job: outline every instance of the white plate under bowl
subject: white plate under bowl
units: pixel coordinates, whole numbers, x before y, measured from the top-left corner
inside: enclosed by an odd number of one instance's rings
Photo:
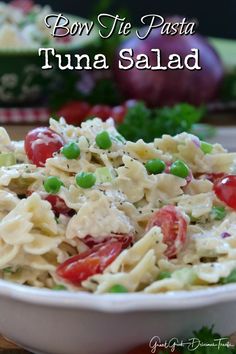
[[[210,326],[214,324],[217,331],[224,335],[228,335],[236,330],[236,284],[228,285],[189,292],[172,292],[165,294],[150,295],[146,294],[112,294],[98,295],[83,293],[71,293],[64,291],[53,291],[28,287],[14,284],[0,280],[0,333],[35,353],[52,354],[122,354],[140,344],[148,342],[154,336],[158,336],[163,340],[175,337],[181,339],[188,338],[192,331],[200,329],[204,325]]]

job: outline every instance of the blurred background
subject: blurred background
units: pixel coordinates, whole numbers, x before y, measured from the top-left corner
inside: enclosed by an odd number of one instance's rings
[[[182,131],[190,131],[204,139],[215,139],[223,143],[231,150],[236,150],[235,140],[236,130],[236,37],[235,21],[236,15],[236,0],[215,1],[163,0],[95,0],[36,0],[18,0],[0,1],[0,123],[15,123],[21,125],[31,123],[35,125],[47,124],[50,116],[57,118],[63,116],[70,123],[79,125],[85,119],[96,116],[105,119],[113,117],[121,134],[127,139],[135,141],[140,138],[149,141],[165,133],[173,135]],[[80,19],[75,16],[92,20],[101,12],[124,15],[134,26],[141,27],[140,18],[147,14],[159,14],[165,18],[175,15],[186,17],[188,21],[198,22],[197,32],[204,36],[166,36],[160,35],[160,30],[156,29],[145,41],[139,41],[133,33],[129,38],[114,35],[108,40],[100,40],[97,31],[93,37],[67,36],[65,40],[52,37],[49,30],[44,26],[44,19],[50,10],[54,13],[73,14],[72,22]],[[135,55],[145,53],[154,64],[156,59],[150,49],[159,48],[166,61],[173,52],[178,54],[182,61],[195,48],[199,49],[202,70],[198,71],[181,70],[149,71],[133,69],[126,71],[119,70],[117,61],[121,47],[134,49]],[[52,61],[54,70],[42,71],[43,59],[37,54],[40,47],[52,47],[61,52],[62,56],[86,53],[93,62],[94,54],[104,53],[108,59],[110,70],[99,71],[95,70],[60,70],[56,59]],[[12,130],[13,137],[20,137],[14,135],[16,131],[14,126]],[[234,131],[226,125],[235,126]],[[24,127],[22,136],[29,127]],[[48,9],[45,5],[50,5],[52,10]],[[35,6],[36,2],[43,7]],[[214,129],[218,125],[221,129]]]

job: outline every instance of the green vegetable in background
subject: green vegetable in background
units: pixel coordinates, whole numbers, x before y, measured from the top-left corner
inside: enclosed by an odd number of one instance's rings
[[[204,346],[199,346],[198,348],[194,350],[190,348],[185,347],[183,351],[180,351],[184,354],[188,354],[192,353],[197,354],[236,354],[236,348],[224,346],[223,345],[229,343],[229,338],[227,337],[223,340],[221,336],[217,333],[213,333],[213,327],[209,328],[205,327],[203,327],[200,331],[194,332],[192,337],[198,339],[200,343],[205,343],[208,345]],[[222,340],[220,342],[222,345],[218,347],[217,342],[218,344],[220,339]],[[213,346],[214,343],[217,346]],[[212,344],[212,346],[209,345]],[[195,345],[196,347],[196,342]]]
[[[221,95],[221,99],[225,101],[232,101],[236,100],[236,69],[231,72],[227,74],[226,75],[222,86]]]
[[[166,107],[159,109],[148,109],[143,102],[138,102],[135,106],[131,107],[126,115],[124,122],[118,125],[118,130],[127,140],[136,141],[141,138],[146,142],[152,142],[155,138],[160,137],[164,134],[175,135],[184,131],[190,132],[194,125],[196,123],[202,118],[205,111],[203,107],[197,108],[185,103],[179,104],[172,107]]]

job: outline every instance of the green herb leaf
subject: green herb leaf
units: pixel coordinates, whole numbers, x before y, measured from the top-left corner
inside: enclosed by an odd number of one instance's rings
[[[222,100],[227,101],[232,101],[236,99],[236,69],[226,75],[222,86],[221,95]]]
[[[224,284],[235,283],[236,281],[236,268],[232,270],[228,277],[223,278],[220,280],[220,284]]]
[[[193,350],[193,348],[189,347],[185,347],[182,353],[184,354],[188,354],[192,353],[197,354],[234,354],[236,353],[236,349],[231,347],[227,347],[228,342],[229,344],[229,338],[225,336],[223,340],[221,337],[218,333],[214,333],[213,328],[203,327],[201,330],[193,332],[193,334],[192,338],[195,338],[199,340],[199,341],[202,345],[197,348],[198,349]],[[218,344],[220,339],[221,339],[220,343],[223,344],[218,347]],[[195,348],[196,348],[196,343],[194,344]],[[204,347],[204,343],[206,344]]]
[[[138,102],[135,106],[131,107],[126,115],[124,122],[118,125],[118,130],[127,140],[136,141],[141,138],[146,142],[152,142],[155,138],[160,137],[165,134],[175,135],[184,131],[189,132],[195,123],[201,119],[204,113],[204,109],[194,107],[188,104],[179,104],[172,107],[167,107],[152,110],[147,108],[144,103]]]

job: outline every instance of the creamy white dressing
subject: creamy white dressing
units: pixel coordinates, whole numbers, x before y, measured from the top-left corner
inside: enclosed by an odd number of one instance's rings
[[[85,202],[78,212],[77,215],[73,216],[68,225],[66,235],[67,238],[71,238],[78,237],[82,239],[89,235],[95,238],[106,237],[112,234],[126,234],[133,233],[134,229],[129,218],[125,214],[125,213],[119,210],[111,203],[108,200],[105,196],[101,196],[95,200],[89,200]]]

